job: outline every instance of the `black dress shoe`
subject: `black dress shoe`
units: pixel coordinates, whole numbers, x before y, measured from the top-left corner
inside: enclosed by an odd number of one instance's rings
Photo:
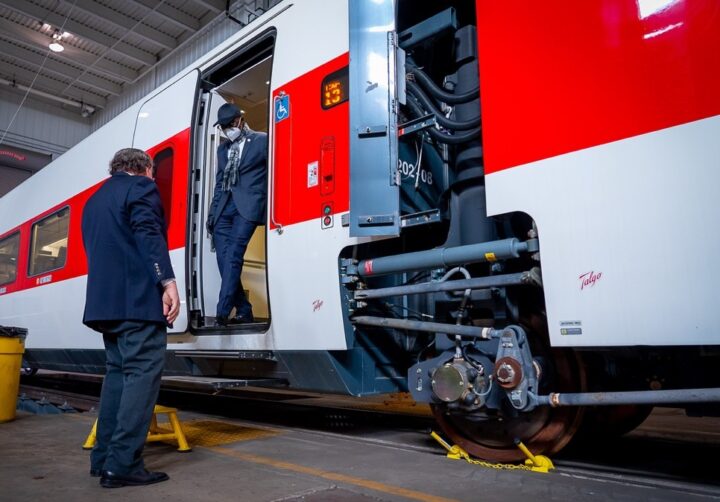
[[[218,316],[215,320],[214,327],[223,327],[228,325],[228,320],[226,317],[222,316]]]
[[[91,477],[101,477],[102,473],[101,469],[93,469],[91,468],[89,472]]]
[[[250,315],[238,316],[234,317],[228,320],[226,324],[232,325],[236,325],[250,323],[254,323],[254,318],[252,314],[248,314]]]
[[[111,471],[103,471],[100,481],[100,485],[106,488],[115,488],[125,486],[139,486],[152,484],[164,481],[169,479],[169,477],[166,473],[160,472],[151,472],[144,469],[132,474],[123,475],[114,473]]]

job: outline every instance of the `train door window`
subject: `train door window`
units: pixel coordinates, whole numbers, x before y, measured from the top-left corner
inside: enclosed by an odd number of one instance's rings
[[[33,224],[31,232],[31,242],[28,275],[33,276],[61,268],[65,265],[67,256],[67,249],[70,207],[65,207],[55,213]]]
[[[167,226],[170,227],[172,215],[172,207],[171,203],[172,197],[172,187],[173,173],[174,157],[172,148],[166,148],[158,152],[154,157],[154,178],[160,194]]]
[[[20,233],[17,232],[1,240],[0,241],[0,286],[14,282],[17,275],[17,263],[20,238]]]

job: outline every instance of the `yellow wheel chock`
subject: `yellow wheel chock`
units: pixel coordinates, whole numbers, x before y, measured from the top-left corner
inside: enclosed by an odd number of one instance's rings
[[[533,455],[525,445],[517,438],[515,441],[516,446],[528,457],[525,461],[525,465],[535,472],[539,472],[548,473],[550,469],[554,469],[554,465],[548,457],[541,455]]]
[[[147,442],[160,441],[172,441],[177,442],[179,452],[188,452],[192,450],[187,441],[177,416],[177,409],[158,405],[155,405],[149,432],[147,438]],[[97,419],[83,445],[82,448],[86,450],[92,449],[96,441]],[[157,418],[157,414],[167,414],[171,428],[169,429],[158,425]]]
[[[537,472],[548,473],[550,469],[555,469],[552,462],[548,457],[541,455],[533,455],[525,445],[519,440],[515,440],[516,445],[528,458],[520,465],[485,462],[481,460],[472,459],[469,454],[458,445],[451,445],[432,430],[430,435],[447,450],[447,458],[458,460],[463,459],[472,464],[492,468],[510,470],[527,470]]]

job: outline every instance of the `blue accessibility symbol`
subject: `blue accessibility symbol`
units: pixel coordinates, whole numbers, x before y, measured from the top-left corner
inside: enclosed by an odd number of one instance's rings
[[[289,95],[283,95],[275,99],[274,114],[276,123],[282,121],[290,116],[290,110]]]

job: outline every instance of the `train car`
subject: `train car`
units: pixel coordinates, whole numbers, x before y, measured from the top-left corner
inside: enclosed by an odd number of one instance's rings
[[[182,298],[182,313],[168,335],[167,374],[202,376],[354,396],[403,391],[430,405],[444,433],[475,456],[503,461],[521,458],[513,440],[521,439],[536,453],[555,453],[584,429],[596,434],[630,430],[658,403],[711,414],[720,399],[720,339],[716,289],[720,275],[707,258],[720,254],[720,204],[715,194],[720,183],[720,6],[713,0],[587,0],[582,2],[355,0],[287,0],[280,3],[0,199],[0,324],[28,328],[26,363],[29,367],[103,373],[102,339],[81,324],[87,272],[79,226],[85,202],[107,176],[106,166],[116,150],[133,145],[153,156],[169,229],[168,243]],[[222,132],[212,126],[219,106],[230,101],[243,108],[252,127],[269,133],[268,215],[250,243],[242,280],[256,313],[256,323],[224,327],[213,326],[220,281],[210,237],[205,230]]]

